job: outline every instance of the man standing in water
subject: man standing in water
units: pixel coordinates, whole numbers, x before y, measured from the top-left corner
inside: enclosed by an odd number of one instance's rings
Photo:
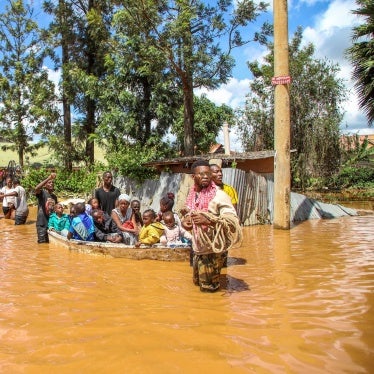
[[[223,179],[222,181],[223,175],[222,170],[220,166],[216,164],[210,164],[210,168],[212,175],[212,179],[215,184],[222,190],[229,195],[230,198],[233,206],[237,210],[238,199],[238,195],[236,190],[235,189],[235,188],[230,185],[223,183]]]
[[[54,180],[56,177],[56,173],[51,173],[49,176],[35,187],[34,192],[38,200],[38,207],[36,225],[37,231],[38,243],[49,243],[48,232],[48,222],[49,216],[51,212],[51,207],[53,208],[54,204],[57,203],[57,196],[53,193],[54,189]]]
[[[118,198],[120,195],[120,190],[112,184],[113,177],[111,171],[107,171],[103,173],[103,186],[95,190],[95,197],[98,201],[101,209],[105,212],[110,216],[113,209],[117,206],[118,202]]]
[[[181,224],[187,229],[191,228],[185,222],[188,218],[192,223],[193,245],[193,280],[194,284],[199,285],[202,292],[214,292],[218,290],[220,286],[219,278],[226,252],[236,243],[241,240],[241,229],[235,208],[233,206],[228,195],[217,187],[211,180],[211,173],[209,163],[204,160],[198,160],[193,163],[191,168],[194,182],[187,197],[185,209],[180,210],[184,216]]]
[[[29,213],[29,210],[27,202],[26,192],[24,188],[20,185],[20,181],[17,176],[13,180],[13,185],[14,191],[8,194],[10,195],[7,196],[15,196],[16,198],[15,211],[15,225],[18,225],[25,224]]]

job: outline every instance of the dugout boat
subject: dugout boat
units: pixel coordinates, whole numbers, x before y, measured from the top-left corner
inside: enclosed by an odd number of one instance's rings
[[[118,243],[88,242],[76,240],[69,240],[55,232],[49,232],[49,241],[51,246],[64,247],[72,251],[83,253],[107,256],[115,258],[125,258],[135,260],[140,260],[144,259],[164,261],[189,261],[190,257],[190,246],[177,246],[169,247],[158,244],[151,246],[142,246],[138,248],[129,245]]]

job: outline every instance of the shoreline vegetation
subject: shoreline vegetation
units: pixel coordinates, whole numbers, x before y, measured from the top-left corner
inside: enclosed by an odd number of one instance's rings
[[[293,192],[301,193],[302,194],[309,198],[332,204],[338,204],[346,202],[356,202],[360,201],[367,202],[370,207],[374,210],[374,188],[359,188],[349,187],[351,188],[333,189],[324,188],[324,189],[312,188],[305,190],[292,189]],[[31,157],[24,167],[33,169],[36,165],[42,169],[54,163],[51,158],[51,154],[47,146],[40,148],[35,157]],[[0,168],[7,168],[10,161],[15,161],[18,165],[18,156],[16,152],[12,151],[2,151],[0,154]],[[95,158],[96,162],[101,163],[101,168],[108,164],[105,159],[105,151],[101,148],[95,145]],[[67,199],[75,198],[79,195],[84,195],[84,191],[74,191],[76,192],[60,190],[60,195]],[[0,142],[0,147],[5,143]],[[89,191],[85,191],[86,195]],[[30,188],[32,186],[25,186]]]

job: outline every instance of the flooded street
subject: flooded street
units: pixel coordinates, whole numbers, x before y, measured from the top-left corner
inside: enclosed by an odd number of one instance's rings
[[[110,258],[72,252],[57,246],[36,243],[35,222],[15,227],[11,221],[0,220],[2,242],[0,253],[0,373],[251,373],[372,373],[374,338],[374,215],[327,220],[310,220],[297,225],[289,231],[273,230],[271,225],[246,227],[242,246],[230,252],[228,265],[221,278],[222,290],[214,294],[201,293],[191,280],[191,269],[188,263],[173,263],[144,260],[140,261]]]

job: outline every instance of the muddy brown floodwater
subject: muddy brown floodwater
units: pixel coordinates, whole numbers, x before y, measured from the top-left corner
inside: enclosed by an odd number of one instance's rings
[[[190,264],[117,259],[70,252],[63,248],[46,244],[37,245],[34,220],[23,226],[14,226],[11,221],[0,220],[1,243],[0,258],[0,373],[265,373],[373,373],[374,321],[374,276],[374,215],[326,220],[310,220],[297,225],[289,231],[274,230],[270,225],[245,227],[242,247],[230,251],[229,263],[221,278],[223,288],[215,294],[203,294],[192,284]]]

